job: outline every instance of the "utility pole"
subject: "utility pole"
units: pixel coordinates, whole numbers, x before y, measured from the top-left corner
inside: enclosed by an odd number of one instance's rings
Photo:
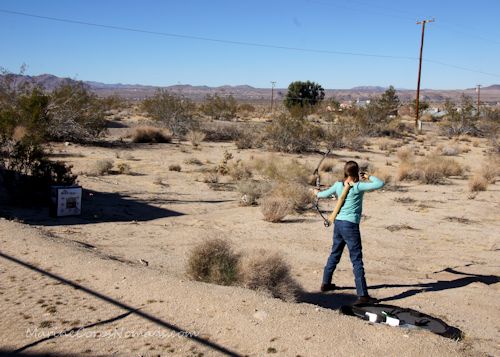
[[[480,113],[480,91],[481,85],[477,85],[476,88],[477,86],[476,92],[477,90],[477,116],[479,119]]]
[[[274,97],[274,89],[276,82],[277,81],[271,81],[272,86],[271,101],[271,114],[273,113],[273,109]]]
[[[433,19],[431,20],[425,20],[417,22],[417,24],[421,24],[422,26],[421,42],[420,51],[419,63],[418,78],[417,86],[416,103],[416,114],[415,125],[417,131],[419,127],[419,102],[420,90],[421,76],[422,58],[424,42],[425,27],[426,23],[430,23],[436,21]]]

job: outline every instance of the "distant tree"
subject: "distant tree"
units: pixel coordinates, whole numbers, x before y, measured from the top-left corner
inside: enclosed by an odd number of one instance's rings
[[[288,86],[288,90],[284,99],[284,104],[286,108],[291,109],[295,107],[306,108],[311,108],[322,101],[325,96],[324,90],[321,85],[314,82],[308,81],[304,82],[300,81],[294,81]]]
[[[444,134],[452,136],[455,135],[461,135],[465,134],[478,136],[482,134],[478,127],[478,119],[476,110],[472,98],[462,94],[460,105],[457,105],[448,99],[445,103],[445,110],[447,114],[444,122],[441,123],[441,128]]]
[[[238,107],[237,100],[231,95],[227,96],[221,96],[217,94],[212,95],[208,94],[205,98],[203,105],[201,107],[202,112],[206,115],[210,116],[213,120],[231,120],[235,118],[237,113]]]
[[[159,89],[154,96],[146,99],[142,103],[142,108],[155,120],[161,123],[173,132],[171,133],[176,136],[183,136],[190,130],[196,129],[199,125],[198,120],[194,117],[195,107],[194,103],[190,100],[180,95],[170,93],[164,89]]]
[[[429,109],[430,105],[429,102],[428,102],[424,100],[420,100],[419,103],[419,118],[425,110]],[[411,102],[410,107],[414,115],[416,112],[416,99],[415,99]]]
[[[391,85],[382,95],[376,102],[377,106],[384,112],[388,115],[397,115],[398,108],[400,107],[400,100],[396,93],[395,88]]]

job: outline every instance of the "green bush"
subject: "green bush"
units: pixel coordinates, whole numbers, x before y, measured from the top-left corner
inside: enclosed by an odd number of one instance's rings
[[[169,93],[167,90],[159,89],[154,96],[146,99],[142,103],[142,109],[155,120],[163,124],[177,137],[185,135],[190,130],[194,130],[198,128],[199,124],[198,120],[194,116],[195,110],[195,106],[191,100],[176,94]]]
[[[212,119],[217,120],[231,120],[235,118],[237,113],[238,107],[236,99],[231,95],[224,97],[217,94],[211,95],[210,94],[205,97],[205,101],[201,107],[201,111]]]

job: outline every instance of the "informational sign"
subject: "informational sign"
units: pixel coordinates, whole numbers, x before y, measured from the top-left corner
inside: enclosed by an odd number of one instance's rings
[[[78,186],[51,186],[51,201],[50,212],[51,216],[57,217],[78,215],[82,214],[81,213],[82,188]]]

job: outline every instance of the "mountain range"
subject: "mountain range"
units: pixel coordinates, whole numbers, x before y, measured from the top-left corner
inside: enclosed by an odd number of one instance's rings
[[[93,81],[83,81],[89,88],[100,96],[105,96],[115,94],[131,100],[141,100],[154,94],[157,89],[163,88],[197,101],[203,100],[207,94],[231,95],[240,101],[259,102],[271,101],[271,88],[257,88],[247,85],[208,87],[210,86],[175,85],[162,87],[137,84],[124,84],[120,83],[110,84]],[[339,101],[358,100],[364,100],[378,96],[385,91],[387,87],[375,86],[360,86],[347,89],[325,89],[325,97],[334,97]],[[448,98],[452,100],[458,100],[462,94],[468,95],[476,98],[476,88],[445,90],[424,89],[420,92],[424,99],[431,102],[443,102]],[[33,82],[50,92],[62,83],[71,79],[48,74],[32,76],[13,74],[16,83]],[[492,104],[500,103],[500,84],[481,88],[481,101]],[[412,100],[415,96],[415,90],[403,89],[397,89],[397,94],[403,102]],[[286,93],[287,88],[274,88],[274,100],[281,100]]]

